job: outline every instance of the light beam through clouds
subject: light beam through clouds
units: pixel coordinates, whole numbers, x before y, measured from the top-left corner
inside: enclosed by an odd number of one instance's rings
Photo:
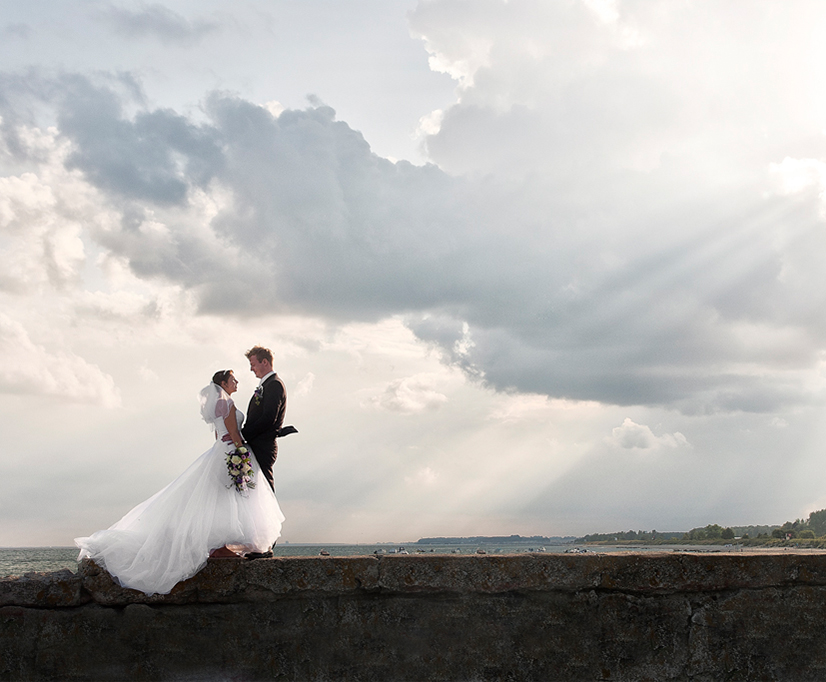
[[[770,523],[804,515],[821,499],[818,430],[824,395],[824,352],[826,108],[822,40],[826,11],[815,2],[696,3],[503,0],[407,2],[409,29],[430,69],[455,79],[454,100],[404,114],[421,127],[394,133],[417,137],[428,163],[386,159],[371,148],[370,136],[336,115],[336,102],[320,91],[308,107],[284,106],[277,90],[258,101],[246,83],[198,93],[199,103],[166,100],[131,52],[93,68],[62,69],[47,59],[0,73],[0,241],[8,261],[0,277],[0,400],[16,415],[24,432],[33,428],[45,395],[56,425],[69,417],[82,448],[47,430],[34,440],[38,453],[65,449],[65,466],[101,466],[93,447],[117,451],[118,469],[142,461],[142,479],[131,487],[100,474],[92,484],[101,506],[85,501],[80,487],[67,486],[59,516],[104,525],[171,476],[160,449],[174,447],[181,465],[203,450],[188,401],[216,369],[231,366],[244,376],[243,350],[257,342],[272,346],[291,395],[290,417],[302,434],[285,441],[279,465],[288,539],[362,541],[451,534],[582,533],[625,528],[685,529],[707,523]],[[223,68],[210,46],[232,41],[249,15],[220,22],[221,8],[196,14],[183,2],[99,4],[75,26],[172,54],[167,79],[186,78],[188,59]],[[39,14],[18,14],[4,32],[34,43],[47,28]],[[166,435],[160,444],[127,435],[148,422]],[[20,544],[35,524],[23,525],[0,541]],[[382,39],[372,61],[388,60],[396,48]],[[66,524],[37,542],[65,542]],[[122,503],[99,488],[125,485]],[[327,68],[335,65],[337,45],[329,47]]]

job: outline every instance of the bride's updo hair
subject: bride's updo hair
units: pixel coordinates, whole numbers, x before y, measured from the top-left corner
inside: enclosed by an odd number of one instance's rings
[[[213,383],[220,386],[223,382],[227,381],[229,377],[233,375],[233,370],[229,369],[227,370],[222,370],[215,373],[212,378]]]

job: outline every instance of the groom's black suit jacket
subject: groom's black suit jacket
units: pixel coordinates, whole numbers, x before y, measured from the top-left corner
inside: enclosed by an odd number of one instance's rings
[[[273,465],[277,457],[277,449],[276,438],[284,420],[286,409],[286,389],[281,379],[275,374],[266,379],[262,384],[263,394],[259,397],[254,394],[250,401],[246,420],[241,432],[244,438],[250,445],[254,454],[260,465],[264,475],[274,490],[274,484],[272,470]]]

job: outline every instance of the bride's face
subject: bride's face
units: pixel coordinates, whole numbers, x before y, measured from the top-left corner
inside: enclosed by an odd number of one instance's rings
[[[238,382],[234,375],[230,374],[226,380],[221,383],[221,387],[230,395],[237,391]]]

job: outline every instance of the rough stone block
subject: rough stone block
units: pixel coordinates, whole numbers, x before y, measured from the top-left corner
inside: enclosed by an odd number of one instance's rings
[[[12,577],[0,579],[0,606],[12,605],[45,607],[49,608],[56,607],[77,606],[89,600],[81,594],[82,581],[80,577],[67,569],[50,573],[28,573],[21,577]]]
[[[140,603],[147,604],[233,603],[249,601],[270,601],[288,595],[305,592],[317,592],[323,594],[336,594],[359,590],[376,589],[378,582],[378,560],[372,557],[293,557],[250,560],[240,559],[223,559],[209,560],[205,568],[191,578],[176,585],[168,595],[148,595],[118,585],[107,572],[88,559],[81,561],[79,572],[84,593],[97,604],[115,606]]]

